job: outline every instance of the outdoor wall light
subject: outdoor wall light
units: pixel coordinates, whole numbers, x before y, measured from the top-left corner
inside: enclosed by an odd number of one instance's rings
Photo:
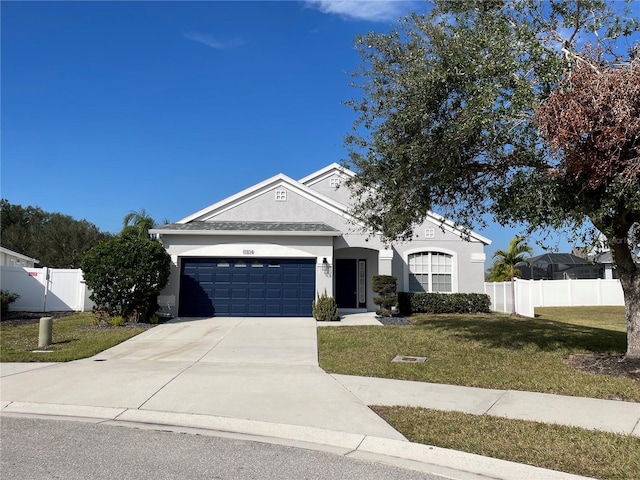
[[[324,272],[325,273],[329,273],[330,269],[330,265],[327,258],[328,257],[324,257],[322,263],[322,268]]]

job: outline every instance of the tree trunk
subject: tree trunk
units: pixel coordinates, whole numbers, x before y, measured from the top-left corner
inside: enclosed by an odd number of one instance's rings
[[[622,289],[624,293],[624,300],[627,318],[627,353],[626,358],[633,359],[640,359],[640,276],[636,275],[635,281],[630,282],[631,286],[625,289],[624,283]]]
[[[620,241],[616,242],[615,239],[610,244],[624,295],[627,327],[627,344],[626,359],[640,359],[640,267],[634,261],[629,248],[626,242]]]
[[[636,273],[635,275],[624,274],[620,272],[620,279],[624,294],[627,326],[627,344],[626,359],[640,359],[640,275]]]

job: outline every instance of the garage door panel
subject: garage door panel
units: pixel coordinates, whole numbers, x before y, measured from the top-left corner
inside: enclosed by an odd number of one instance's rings
[[[265,290],[265,295],[266,299],[273,299],[277,300],[281,298],[282,297],[282,293],[281,289],[278,289],[268,288],[266,289]]]
[[[247,305],[245,304],[240,304],[234,303],[230,305],[230,311],[229,315],[232,316],[248,316]]]
[[[266,280],[266,275],[263,273],[259,273],[251,272],[250,277],[250,283],[255,284],[264,284]]]
[[[311,283],[315,284],[315,273],[316,272],[313,271],[309,272],[301,272],[300,275],[300,279],[301,283],[306,284],[311,284]]]
[[[237,284],[248,284],[249,282],[249,275],[245,272],[234,272],[232,275],[232,280],[231,280],[234,285]]]
[[[229,288],[222,288],[218,286],[213,290],[214,294],[212,297],[213,299],[214,297],[219,300],[226,299],[231,299],[231,289]]]
[[[266,296],[265,293],[266,293],[264,289],[250,288],[249,291],[249,299],[252,300],[264,300]]]
[[[230,284],[231,282],[231,274],[229,273],[216,273],[215,278],[215,283],[218,284]]]
[[[300,298],[310,299],[313,302],[315,299],[315,288],[302,288],[299,290]]]
[[[311,316],[311,304],[315,297],[315,259],[236,259],[184,258],[182,262],[180,293],[180,315],[185,316],[292,316]]]
[[[282,315],[285,316],[295,316],[296,314],[297,309],[296,305],[283,305],[282,311]]]
[[[283,289],[282,294],[283,301],[284,300],[289,301],[293,299],[298,299],[299,297],[299,290],[290,288],[288,289]]]
[[[231,300],[247,300],[249,297],[248,292],[249,288],[233,288],[231,291]]]

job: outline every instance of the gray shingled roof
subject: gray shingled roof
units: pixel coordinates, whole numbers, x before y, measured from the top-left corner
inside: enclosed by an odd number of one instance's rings
[[[226,232],[230,231],[239,232],[299,232],[303,233],[316,232],[340,233],[340,231],[324,223],[300,222],[252,222],[230,221],[214,221],[210,222],[200,221],[194,221],[184,224],[168,224],[155,228],[156,231],[197,231]]]

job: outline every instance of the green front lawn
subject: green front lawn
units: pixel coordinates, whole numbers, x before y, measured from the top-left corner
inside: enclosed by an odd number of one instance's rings
[[[626,348],[626,329],[623,307],[540,308],[535,319],[511,317],[497,314],[475,315],[419,315],[412,317],[413,326],[322,328],[318,330],[320,366],[330,373],[400,379],[498,389],[509,389],[608,399],[613,398],[640,402],[640,382],[627,378],[589,374],[566,365],[564,359],[569,355],[589,352],[623,354]],[[427,357],[426,363],[392,363],[391,359],[397,355],[406,355]]]
[[[600,398],[615,398],[640,402],[640,382],[632,379],[585,373],[565,364],[564,359],[571,354],[594,353],[624,354],[626,347],[626,327],[623,307],[536,308],[536,319],[514,318],[504,315],[419,315],[412,317],[413,326],[318,328],[320,365],[328,372],[490,388],[521,390]],[[640,471],[640,438],[571,427],[452,412],[443,412],[421,408],[372,406],[376,412],[411,441],[592,477],[628,479],[637,478]],[[391,363],[396,354],[428,357],[425,363]]]
[[[594,431],[573,427],[493,417],[485,415],[478,416],[455,412],[445,412],[421,408],[399,407],[379,407],[371,407],[384,419],[413,442],[447,448],[585,476],[607,479],[637,479],[640,474],[640,438],[624,435]]]
[[[132,328],[124,327],[96,329],[93,324],[93,313],[80,313],[72,315],[53,319],[52,345],[45,349],[53,351],[49,353],[32,353],[38,349],[39,323],[19,326],[12,326],[0,324],[0,362],[64,362],[89,357],[118,344],[144,331],[144,328]]]

